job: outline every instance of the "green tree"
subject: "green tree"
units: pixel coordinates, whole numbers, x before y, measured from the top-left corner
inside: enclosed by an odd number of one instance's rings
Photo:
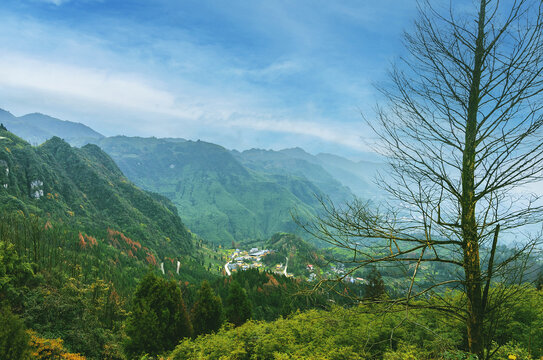
[[[25,360],[30,358],[29,336],[25,331],[23,321],[13,314],[7,306],[1,306],[0,311],[0,359],[5,360]]]
[[[372,266],[367,279],[367,283],[365,286],[365,292],[364,297],[367,299],[371,299],[375,300],[380,298],[386,294],[384,282],[380,273],[375,266]]]
[[[27,283],[32,279],[34,275],[31,264],[25,261],[25,259],[20,257],[17,252],[14,244],[13,244],[3,239],[0,242],[0,302],[7,301],[12,306],[17,308],[22,304]]]
[[[245,290],[241,286],[238,281],[234,280],[230,284],[229,289],[229,293],[226,302],[226,306],[225,310],[227,319],[228,321],[236,326],[240,326],[252,317],[252,307]]]
[[[127,323],[127,333],[129,340],[126,348],[129,355],[151,354],[155,355],[171,350],[181,339],[192,335],[192,327],[186,311],[180,289],[174,281],[167,281],[150,272],[139,283],[134,296],[132,310]]]
[[[218,330],[222,324],[224,316],[221,298],[216,295],[210,285],[207,281],[203,281],[200,290],[199,288],[197,299],[192,310],[192,319],[195,335],[205,334],[213,332]]]

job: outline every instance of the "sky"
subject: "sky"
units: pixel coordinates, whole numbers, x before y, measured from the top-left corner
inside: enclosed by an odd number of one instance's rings
[[[385,81],[391,65],[402,53],[402,32],[411,26],[416,16],[416,0],[333,0],[213,1],[197,0],[3,0],[0,9],[0,107],[18,116],[38,112],[66,120],[81,122],[107,136],[115,135],[173,137],[214,142],[230,149],[244,150],[251,148],[277,149],[299,146],[312,153],[329,152],[357,159],[367,156],[373,138],[361,114],[369,118],[380,97],[374,85]]]

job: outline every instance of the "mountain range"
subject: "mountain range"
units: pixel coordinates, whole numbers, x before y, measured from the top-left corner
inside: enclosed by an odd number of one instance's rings
[[[330,154],[312,155],[299,148],[285,149],[280,151],[256,149],[243,151],[229,150],[212,143],[174,138],[149,138],[118,136],[105,137],[86,125],[57,119],[43,114],[31,114],[17,117],[6,111],[0,110],[0,120],[8,129],[31,143],[41,143],[56,135],[85,152],[88,143],[96,144],[111,157],[127,178],[142,189],[162,195],[172,201],[178,209],[180,216],[191,231],[212,242],[223,245],[229,245],[233,242],[251,239],[264,239],[279,231],[285,231],[304,235],[292,219],[292,211],[307,220],[318,213],[320,208],[319,198],[328,198],[338,205],[355,197],[378,200],[383,194],[372,180],[376,173],[385,169],[383,164],[369,161],[354,161]]]

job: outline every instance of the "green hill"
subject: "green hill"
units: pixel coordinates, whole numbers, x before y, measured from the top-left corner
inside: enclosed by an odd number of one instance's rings
[[[222,245],[246,239],[265,238],[278,231],[301,232],[291,218],[291,211],[296,208],[303,217],[314,213],[318,203],[314,195],[323,193],[318,187],[305,178],[289,174],[268,174],[250,169],[244,166],[227,150],[217,145],[200,141],[187,141],[168,139],[120,137],[103,138],[97,142],[115,161],[126,175],[138,185],[147,190],[156,192],[169,198],[178,208],[181,216],[191,230],[206,239]]]
[[[319,166],[334,177],[334,179],[346,187],[359,198],[378,200],[386,196],[386,193],[376,184],[375,179],[378,174],[386,178],[387,176],[387,164],[380,162],[373,156],[369,160],[354,161],[335,155],[322,153],[315,155],[310,154],[299,148],[293,148],[291,149],[284,149],[277,152],[288,158],[302,160],[315,165]]]
[[[194,237],[185,227],[177,214],[177,208],[163,196],[145,192],[129,182],[110,157],[93,144],[76,149],[56,136],[36,148],[6,130],[0,128],[0,324],[5,325],[4,314],[13,312],[18,315],[26,328],[32,330],[30,345],[34,347],[35,352],[60,359],[62,352],[72,350],[91,359],[123,359],[124,323],[135,286],[149,270],[187,284],[217,277],[204,268],[204,252],[213,254],[200,238],[193,244]],[[48,348],[56,343],[56,349]]]
[[[74,148],[56,136],[38,147],[32,146],[8,131],[0,130],[0,204],[4,212],[19,210],[26,214],[34,214],[70,225],[81,230],[98,234],[105,234],[108,229],[120,231],[156,252],[160,256],[169,256],[186,253],[192,248],[191,236],[176,213],[176,209],[166,198],[140,190],[125,177],[110,157],[94,145],[87,145],[81,148]]]
[[[0,121],[4,121],[8,128],[32,143],[39,143],[54,134],[77,146],[88,143],[95,143],[110,155],[126,176],[138,186],[166,197],[174,203],[184,221],[192,231],[216,244],[227,245],[239,241],[269,238],[275,232],[303,233],[292,220],[291,213],[295,209],[302,218],[307,218],[319,211],[320,205],[315,195],[328,197],[337,204],[350,200],[354,195],[364,198],[377,199],[384,196],[372,180],[377,172],[384,169],[382,164],[367,162],[356,162],[329,154],[312,155],[299,148],[278,151],[254,149],[241,152],[229,151],[218,145],[204,142],[170,138],[162,139],[117,136],[106,138],[81,124],[63,121],[39,114],[31,114],[17,118],[5,111],[0,111]]]

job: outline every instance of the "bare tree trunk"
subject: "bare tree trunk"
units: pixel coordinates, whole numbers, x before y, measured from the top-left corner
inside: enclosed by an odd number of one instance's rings
[[[461,224],[463,239],[465,282],[466,292],[468,300],[468,310],[467,327],[468,341],[470,352],[477,354],[482,358],[483,352],[483,321],[482,284],[479,249],[479,240],[475,210],[476,206],[475,191],[475,165],[477,130],[477,119],[480,97],[480,85],[483,62],[484,48],[484,33],[486,0],[480,0],[480,6],[478,24],[478,30],[474,55],[474,66],[472,72],[472,81],[470,89],[465,135],[465,144],[463,152],[462,175],[462,196],[461,200],[462,210]]]

